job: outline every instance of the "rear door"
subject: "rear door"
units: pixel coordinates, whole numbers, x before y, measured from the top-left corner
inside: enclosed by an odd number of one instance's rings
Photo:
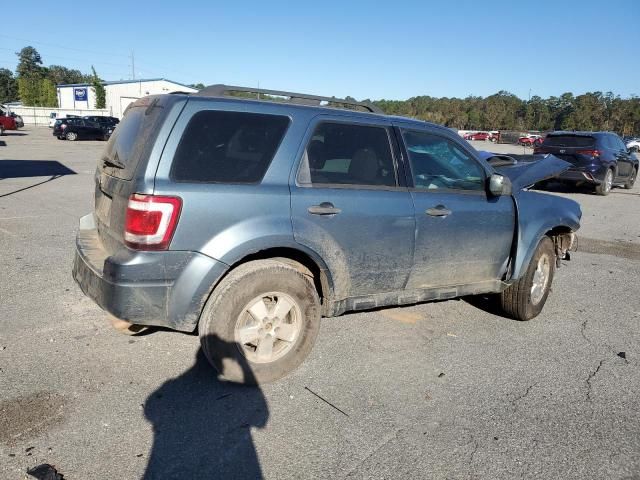
[[[435,129],[416,130],[401,127],[398,132],[403,140],[403,148],[410,167],[410,191],[415,206],[417,231],[414,260],[407,288],[412,289],[465,285],[499,280],[505,271],[509,259],[516,221],[514,202],[510,196],[489,197],[486,190],[488,172],[484,166],[463,143]]]
[[[306,135],[305,148],[297,175],[291,186],[292,220],[295,240],[319,254],[326,261],[334,276],[336,294],[339,298],[403,290],[410,271],[413,255],[415,227],[414,210],[408,189],[399,178],[397,156],[394,152],[393,135],[389,121],[374,118],[355,122],[343,116],[321,115],[313,121]]]

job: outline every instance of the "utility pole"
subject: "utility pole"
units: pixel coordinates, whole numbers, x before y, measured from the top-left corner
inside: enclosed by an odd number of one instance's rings
[[[135,65],[134,52],[135,51],[131,50],[131,70],[132,80],[135,80]]]

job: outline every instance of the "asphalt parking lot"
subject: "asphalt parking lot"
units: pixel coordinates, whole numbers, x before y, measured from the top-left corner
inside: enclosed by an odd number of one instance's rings
[[[47,128],[28,127],[0,138],[0,479],[23,479],[27,468],[43,463],[54,464],[66,479],[239,478],[487,478],[640,479],[640,189],[615,189],[607,198],[558,187],[551,193],[577,199],[584,209],[579,251],[557,273],[549,300],[541,315],[530,322],[515,322],[490,313],[461,299],[354,314],[324,320],[312,356],[292,376],[257,389],[221,383],[199,352],[198,336],[161,330],[137,337],[122,336],[111,329],[103,312],[82,294],[70,276],[78,218],[92,209],[93,172],[104,142],[58,142]],[[474,142],[478,149],[521,152],[523,148]]]

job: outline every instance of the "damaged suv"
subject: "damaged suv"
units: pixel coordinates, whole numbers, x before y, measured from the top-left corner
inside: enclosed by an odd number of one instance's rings
[[[565,170],[571,165],[552,156],[529,163],[494,162],[484,158],[450,129],[421,121],[384,115],[371,104],[294,93],[215,85],[194,94],[173,94],[144,97],[131,105],[106,147],[95,174],[95,211],[79,220],[73,275],[83,291],[111,315],[131,325],[159,325],[182,331],[198,330],[205,356],[226,378],[244,383],[268,382],[282,377],[301,364],[313,346],[322,316],[337,316],[344,312],[482,294],[494,297],[506,316],[527,321],[540,313],[547,299],[556,268],[572,249],[582,213],[577,202],[532,191],[528,187]],[[248,99],[249,94],[262,96],[261,100]]]

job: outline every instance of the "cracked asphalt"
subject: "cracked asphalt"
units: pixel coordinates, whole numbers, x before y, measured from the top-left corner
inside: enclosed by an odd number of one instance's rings
[[[138,337],[121,336],[111,329],[103,312],[79,292],[70,275],[77,219],[92,209],[92,176],[103,142],[57,142],[46,128],[30,128],[0,139],[0,256],[0,479],[23,479],[27,468],[50,462],[69,480],[99,478],[287,478],[566,479],[640,479],[640,286],[640,190],[615,190],[606,198],[555,187],[551,193],[579,200],[584,211],[581,248],[557,273],[551,294],[541,316],[529,322],[517,322],[494,315],[462,299],[354,314],[323,320],[318,341],[309,359],[289,377],[257,390],[221,383],[201,357],[196,336],[162,330]],[[518,147],[481,144],[475,147],[518,153]]]

